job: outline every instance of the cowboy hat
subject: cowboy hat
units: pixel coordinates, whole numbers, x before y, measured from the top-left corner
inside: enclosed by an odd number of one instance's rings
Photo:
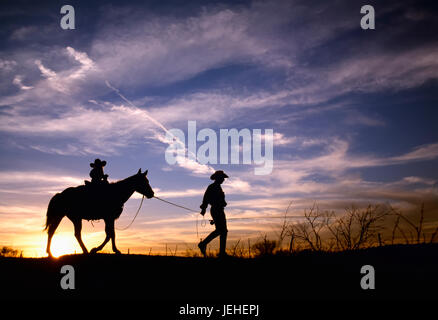
[[[106,161],[102,161],[99,159],[95,159],[94,163],[90,163],[90,167],[94,168],[95,167],[104,167],[106,165]]]
[[[212,174],[210,178],[211,180],[215,180],[219,178],[229,178],[228,175],[227,175],[221,170],[216,171],[214,174]]]

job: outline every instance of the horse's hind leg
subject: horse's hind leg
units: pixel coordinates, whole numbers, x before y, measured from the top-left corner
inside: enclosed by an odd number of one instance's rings
[[[82,219],[78,218],[74,218],[76,219],[71,219],[74,225],[75,232],[75,236],[84,254],[88,254],[88,251],[83,242],[81,236],[82,223]]]
[[[63,217],[61,216],[62,217],[57,216],[59,217],[54,217],[50,223],[50,224],[48,227],[48,239],[46,251],[50,258],[52,255],[50,249],[51,245],[51,241],[53,236]]]

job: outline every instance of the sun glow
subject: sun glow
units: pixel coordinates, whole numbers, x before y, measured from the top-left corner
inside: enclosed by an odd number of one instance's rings
[[[72,254],[76,252],[81,252],[80,248],[76,245],[76,239],[70,234],[56,234],[56,232],[52,239],[51,248],[51,252],[54,257],[58,257],[62,255],[68,254]]]

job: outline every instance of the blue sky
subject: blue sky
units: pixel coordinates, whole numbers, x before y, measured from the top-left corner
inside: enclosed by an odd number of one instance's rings
[[[149,169],[149,179],[158,196],[198,209],[211,169],[224,169],[231,177],[224,186],[229,205],[227,212],[229,218],[279,215],[293,199],[292,214],[299,215],[315,201],[324,209],[340,210],[353,203],[360,205],[385,202],[411,210],[424,201],[432,210],[428,228],[437,222],[438,140],[437,119],[438,60],[437,23],[432,11],[437,7],[425,1],[380,1],[374,5],[376,12],[376,30],[361,30],[360,1],[201,1],[195,2],[137,1],[103,2],[70,1],[76,12],[76,30],[62,30],[59,25],[61,1],[44,1],[36,7],[34,1],[1,1],[0,36],[0,244],[26,248],[29,255],[39,254],[46,238],[41,230],[48,201],[53,194],[88,178],[89,164],[97,157],[109,161],[105,169],[113,181],[134,174],[140,168]],[[161,141],[164,132],[151,121],[151,117],[168,128],[187,130],[187,121],[196,121],[199,129],[274,129],[274,171],[268,176],[254,176],[254,165],[167,165],[164,156],[167,145]],[[169,244],[191,245],[197,241],[192,216],[154,200],[147,200],[133,228],[118,234],[120,249],[142,252]],[[230,220],[230,239],[256,237],[275,228],[271,219]],[[103,226],[85,224],[85,242],[89,247],[103,239]],[[128,202],[118,225],[127,225],[139,202],[138,196]],[[65,220],[59,233],[74,240],[71,223]],[[128,103],[106,85],[106,80],[133,103]]]

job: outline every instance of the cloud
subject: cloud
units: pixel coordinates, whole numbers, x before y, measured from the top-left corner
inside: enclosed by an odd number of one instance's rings
[[[230,64],[249,64],[258,68],[262,74],[270,75],[283,69],[288,78],[279,85],[246,92],[237,84],[230,84],[230,90],[205,90],[192,93],[184,93],[167,102],[153,104],[149,110],[165,123],[175,123],[188,119],[208,122],[240,117],[250,109],[277,108],[285,106],[300,106],[303,112],[308,109],[315,111],[314,105],[351,92],[371,92],[389,89],[397,90],[418,86],[430,79],[436,78],[437,65],[436,61],[437,47],[431,43],[395,52],[378,50],[374,53],[351,50],[330,62],[323,64],[302,59],[310,49],[330,45],[337,35],[357,29],[357,21],[349,13],[355,6],[349,5],[335,11],[332,6],[322,3],[313,4],[316,11],[328,18],[315,23],[316,17],[305,14],[311,5],[282,2],[268,3],[255,1],[251,7],[238,6],[226,8],[211,6],[184,16],[161,16],[140,10],[127,9],[119,10],[109,7],[101,8],[105,23],[101,21],[97,32],[90,41],[87,53],[70,46],[58,50],[59,54],[52,56],[56,61],[42,62],[42,58],[37,57],[35,62],[44,79],[32,84],[35,90],[0,99],[1,104],[38,106],[53,103],[66,105],[81,104],[104,94],[104,79],[108,79],[123,89],[157,87],[191,78],[204,72]],[[350,116],[346,122],[374,126],[382,125],[381,120],[362,115],[361,117]],[[78,65],[66,67],[56,71],[46,66],[51,63],[59,66],[62,57],[73,59]],[[1,65],[11,67],[9,60],[2,60]],[[329,19],[343,14],[349,19]],[[385,37],[379,35],[378,42],[384,42]],[[208,105],[210,113],[202,112]],[[27,25],[22,31],[33,29]],[[391,7],[384,10],[396,10]]]
[[[35,185],[36,182],[45,183],[73,183],[71,184],[83,182],[80,178],[71,176],[61,176],[56,174],[52,174],[41,172],[32,172],[10,171],[4,171],[0,173],[0,180],[3,185],[9,185],[16,182],[20,182],[24,183],[26,182],[30,182],[29,185]]]
[[[393,162],[395,163],[413,161],[419,161],[436,159],[438,156],[438,143],[432,143],[434,144],[429,144],[417,147],[412,151],[403,155],[393,157],[388,160],[390,163]]]
[[[432,179],[429,179],[420,177],[412,176],[407,176],[409,177],[404,177],[401,182],[401,183],[412,184],[416,184],[418,183],[428,185],[432,185],[432,186],[436,184],[436,181]]]
[[[0,174],[0,196],[2,200],[1,204],[4,210],[2,215],[4,219],[9,218],[13,219],[18,218],[19,214],[27,215],[27,213],[33,213],[35,217],[42,221],[50,197],[68,187],[84,184],[83,177],[67,174],[63,172],[56,173],[52,172],[36,171],[2,171]],[[12,208],[19,208],[15,211],[12,211]],[[11,210],[6,209],[11,207]],[[27,216],[25,218],[31,217]]]
[[[16,76],[15,76],[13,80],[13,84],[17,85],[21,90],[29,90],[33,88],[33,86],[27,86],[23,85],[22,81],[22,77],[18,75]]]
[[[170,190],[166,190],[166,191],[155,188],[154,190],[160,197],[167,198],[171,198],[192,197],[196,197],[203,196],[205,190],[201,189],[193,189],[173,190],[175,191]]]
[[[0,130],[6,132],[22,135],[36,137],[44,137],[48,139],[52,137],[70,139],[74,141],[54,153],[75,154],[80,150],[86,154],[117,154],[119,150],[137,142],[140,140],[152,137],[151,131],[154,127],[145,111],[135,108],[122,105],[112,105],[105,108],[96,108],[72,107],[68,112],[55,116],[49,114],[43,115],[22,115],[12,111],[7,115],[3,116],[0,122]],[[36,145],[34,143],[33,147],[42,151],[54,151],[57,149],[52,146]]]
[[[350,112],[347,116],[345,120],[345,122],[349,125],[360,125],[372,127],[378,127],[385,126],[385,122],[383,120],[373,117],[366,115],[356,111],[357,112]]]
[[[257,44],[256,38],[252,38],[247,35],[247,19],[238,12],[229,9],[217,10],[212,9],[202,12],[197,15],[181,18],[152,16],[142,12],[129,12],[131,22],[122,24],[108,24],[100,29],[90,51],[109,80],[120,86],[137,86],[140,81],[144,84],[153,85],[160,85],[186,79],[209,69],[232,61],[241,60],[249,56],[266,51],[263,47]],[[112,12],[106,12],[107,16],[111,18]]]
[[[255,198],[255,203],[261,198],[282,196],[289,195],[294,198],[301,197],[312,199],[334,200],[341,199],[352,202],[357,200],[382,201],[391,199],[399,201],[421,201],[422,196],[426,199],[437,195],[438,190],[433,190],[434,180],[412,176],[407,176],[398,181],[390,182],[371,182],[361,178],[357,171],[364,168],[385,166],[397,164],[407,164],[415,161],[435,159],[438,157],[434,144],[420,147],[396,157],[379,157],[372,155],[361,156],[348,154],[349,145],[346,141],[335,139],[332,144],[326,145],[321,154],[314,156],[275,161],[272,174],[262,178],[253,175],[249,172],[229,172],[232,178],[236,176],[247,182],[248,188],[241,193]],[[415,191],[411,190],[414,185],[420,185]],[[229,182],[233,184],[233,178]]]
[[[87,72],[95,68],[95,65],[93,61],[88,57],[87,53],[78,51],[73,48],[68,46],[66,49],[69,55],[75,59],[76,61],[80,63],[80,67],[75,70],[67,77],[70,79],[78,79],[83,78],[86,76]]]
[[[296,142],[297,138],[298,137],[287,137],[283,134],[278,132],[275,132],[273,138],[274,139],[273,142],[275,147],[280,146],[284,146],[292,144]],[[262,135],[261,139],[264,140],[264,135]]]
[[[438,190],[434,189],[435,180],[413,176],[407,176],[395,181],[368,181],[360,177],[357,171],[362,168],[383,166],[397,164],[405,164],[422,159],[428,159],[432,155],[428,152],[416,152],[420,150],[430,150],[429,146],[424,146],[399,156],[396,163],[392,156],[387,158],[368,155],[363,157],[348,155],[349,144],[341,140],[335,140],[332,145],[327,145],[322,154],[305,158],[289,160],[277,160],[272,174],[262,178],[251,174],[252,169],[226,172],[230,175],[223,187],[228,197],[239,196],[239,200],[228,200],[233,211],[238,207],[264,211],[268,200],[270,210],[277,210],[284,209],[290,201],[294,201],[296,209],[309,208],[315,200],[323,207],[341,210],[353,203],[364,204],[391,201],[395,203],[416,205],[422,201],[438,201]],[[187,189],[180,191],[169,191],[168,197],[198,196],[202,194],[202,190]],[[434,157],[438,159],[438,153],[434,153]],[[410,156],[414,152],[416,157]],[[254,210],[250,214],[255,215]]]
[[[42,64],[40,60],[35,60],[35,63],[38,67],[41,72],[42,75],[46,78],[50,80],[54,80],[55,79],[57,75],[56,72],[53,71],[47,68]]]
[[[13,60],[10,60],[0,59],[0,69],[3,71],[11,71],[17,64],[17,62]]]
[[[325,172],[341,172],[349,169],[385,166],[397,164],[402,164],[417,161],[437,159],[438,157],[438,144],[435,143],[417,147],[414,150],[399,156],[381,158],[371,155],[348,155],[349,145],[347,141],[336,138],[326,146],[326,153],[316,157],[308,159],[299,159],[290,161],[290,165],[297,169],[318,171]]]
[[[35,63],[38,67],[44,77],[47,78],[47,84],[54,89],[63,93],[69,93],[74,89],[75,85],[75,81],[83,79],[87,76],[87,73],[95,68],[95,64],[88,56],[85,52],[81,52],[77,51],[71,47],[66,47],[66,53],[70,56],[76,61],[80,63],[79,67],[70,68],[62,71],[58,73],[44,66],[40,60],[35,60]],[[41,84],[42,85],[46,84],[43,81]]]
[[[34,26],[24,26],[19,28],[18,28],[13,31],[10,37],[11,40],[23,40],[27,39],[31,36],[38,32],[38,27]]]
[[[96,88],[104,86],[103,80],[99,79],[99,72],[97,67],[85,52],[81,52],[71,47],[62,48],[54,47],[49,56],[46,52],[35,50],[29,51],[24,50],[18,54],[13,55],[17,60],[15,69],[19,70],[20,74],[14,76],[13,83],[22,89],[19,93],[6,89],[0,100],[0,104],[7,105],[19,109],[24,112],[28,113],[28,109],[33,110],[37,106],[39,110],[48,109],[53,109],[53,105],[62,106],[67,109],[73,104],[77,104],[88,100],[89,95],[95,98],[96,92]],[[24,87],[32,88],[33,90],[23,90],[22,80],[24,78],[31,84]],[[10,69],[12,64],[5,60],[3,64]],[[55,68],[50,67],[52,64]]]
[[[412,88],[420,85],[430,79],[436,79],[438,72],[438,63],[434,57],[438,54],[438,46],[434,45],[429,45],[425,47],[415,48],[401,52],[387,52],[364,56],[354,56],[336,64],[325,72],[325,77],[328,84],[332,87],[336,88],[343,87],[345,91],[359,91],[372,92],[390,89],[398,90]]]

